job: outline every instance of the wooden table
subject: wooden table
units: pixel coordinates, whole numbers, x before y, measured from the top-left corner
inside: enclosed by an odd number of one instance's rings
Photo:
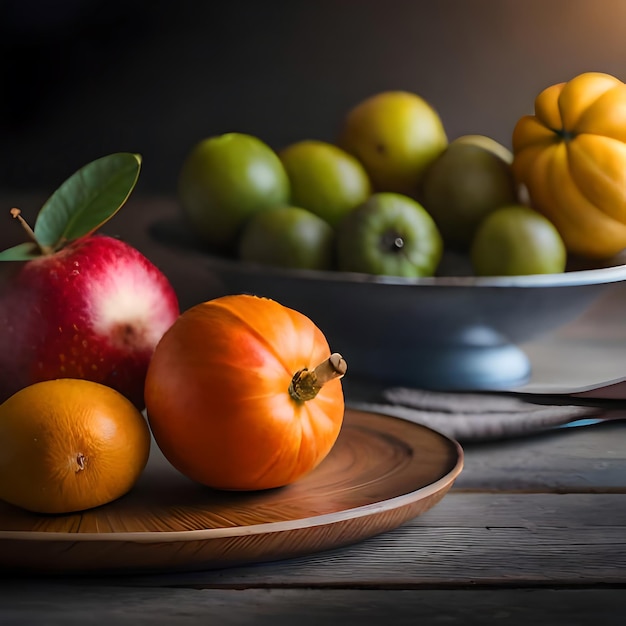
[[[181,624],[209,623],[232,624],[447,624],[624,624],[626,598],[626,422],[616,421],[575,428],[563,428],[527,438],[465,446],[465,467],[451,491],[435,507],[400,528],[349,547],[292,560],[215,571],[106,578],[20,578],[3,580],[0,589],[0,622],[3,626],[47,624]]]
[[[578,428],[562,428],[523,438],[464,445],[466,466],[450,492],[435,507],[401,527],[354,545],[297,559],[212,571],[117,577],[6,577],[0,586],[0,625],[137,624],[299,624],[478,624],[552,624],[624,624],[626,608],[626,422],[618,420]],[[147,240],[137,231],[129,239],[150,255]]]

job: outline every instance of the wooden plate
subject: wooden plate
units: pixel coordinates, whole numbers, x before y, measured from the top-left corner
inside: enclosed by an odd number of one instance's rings
[[[210,569],[294,557],[354,543],[396,527],[432,507],[446,494],[463,467],[463,450],[457,442],[423,426],[392,417],[348,409],[339,439],[328,457],[309,475],[288,487],[262,492],[217,492],[190,481],[173,469],[153,444],[150,462],[133,491],[113,503],[80,513],[56,516],[34,515],[0,502],[0,571],[73,574],[86,573],[147,572]]]

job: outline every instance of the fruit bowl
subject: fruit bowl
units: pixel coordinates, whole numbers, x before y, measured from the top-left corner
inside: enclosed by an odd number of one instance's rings
[[[398,385],[441,390],[509,390],[524,385],[531,376],[531,364],[520,344],[546,336],[578,318],[611,286],[626,280],[626,265],[569,270],[563,273],[506,277],[478,277],[467,275],[449,275],[415,279],[344,272],[295,270],[256,265],[214,255],[203,249],[180,219],[168,217],[150,224],[149,234],[153,242],[175,253],[176,263],[188,269],[171,278],[181,297],[182,308],[225,294],[249,293],[272,298],[309,316],[327,336],[332,350],[341,352],[348,362],[350,381],[379,386]]]

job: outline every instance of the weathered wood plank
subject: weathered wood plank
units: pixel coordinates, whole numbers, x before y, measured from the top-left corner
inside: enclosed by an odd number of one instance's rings
[[[452,492],[430,511],[395,530],[350,547],[281,562],[211,571],[170,573],[124,578],[126,584],[146,586],[196,586],[200,588],[301,587],[354,587],[415,589],[437,586],[496,585],[592,585],[603,584],[626,585],[626,494],[480,494]]]
[[[517,586],[536,585],[584,585],[607,584],[626,585],[626,529],[622,527],[590,528],[573,532],[551,529],[532,530],[525,528],[442,528],[408,526],[351,547],[327,552],[323,554],[264,565],[194,573],[160,576],[141,580],[142,584],[191,585],[199,588],[298,587],[419,588],[437,586],[492,585],[513,584]]]
[[[443,500],[430,510],[406,524],[407,526],[442,528],[525,528],[532,531],[543,529],[576,529],[626,526],[626,496],[619,494],[596,495],[592,494],[534,494],[524,495],[516,493],[480,493],[450,492]]]
[[[455,490],[481,490],[555,492],[607,492],[626,493],[626,421],[616,421],[582,427],[562,428],[529,437],[464,446],[465,456],[465,467],[455,484]]]
[[[20,585],[10,584],[0,592],[0,623],[4,626],[24,626],[34,624],[53,626],[108,624],[121,626],[142,624],[176,626],[203,623],[218,623],[223,626],[253,624],[257,626],[358,624],[362,626],[385,623],[397,625],[431,624],[436,623],[469,626],[486,626],[505,623],[509,626],[525,626],[535,623],[563,626],[594,624],[606,626],[622,625],[626,609],[626,594],[621,590],[540,590],[536,589],[470,590],[373,591],[369,590],[290,590],[280,589],[252,590],[133,589],[114,586]]]

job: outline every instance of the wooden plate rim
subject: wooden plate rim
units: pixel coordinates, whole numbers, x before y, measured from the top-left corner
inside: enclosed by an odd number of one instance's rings
[[[12,540],[21,541],[54,542],[70,541],[75,542],[133,542],[137,543],[195,541],[282,532],[332,524],[403,508],[419,500],[427,498],[443,490],[455,480],[463,469],[464,461],[464,451],[459,442],[436,430],[400,417],[380,414],[381,416],[406,422],[418,429],[430,431],[438,435],[454,448],[456,459],[455,465],[449,472],[433,482],[405,494],[376,502],[331,513],[311,517],[243,526],[181,531],[162,531],[94,533],[85,533],[50,531],[0,531],[0,541]]]

